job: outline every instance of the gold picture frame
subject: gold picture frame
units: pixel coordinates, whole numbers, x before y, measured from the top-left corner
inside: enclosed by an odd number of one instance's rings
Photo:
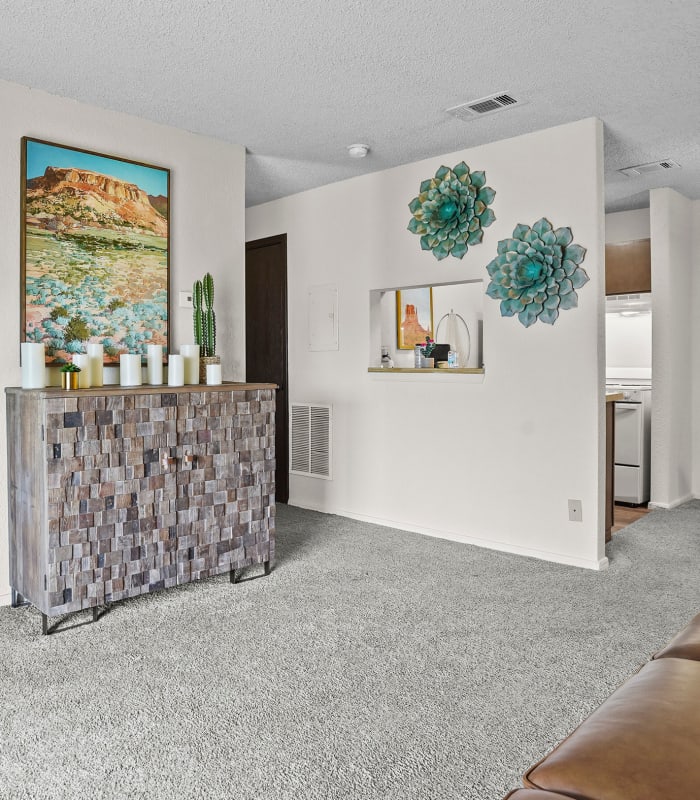
[[[396,308],[397,350],[412,350],[416,344],[425,342],[425,337],[434,338],[433,315],[433,300],[432,287],[421,287],[412,289],[396,290]]]

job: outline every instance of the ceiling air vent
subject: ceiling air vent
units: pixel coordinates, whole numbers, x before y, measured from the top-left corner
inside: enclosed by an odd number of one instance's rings
[[[660,172],[665,170],[681,168],[678,163],[668,158],[663,160],[634,166],[617,170],[621,173],[629,177],[636,177],[652,173]]]
[[[464,121],[468,121],[478,117],[494,113],[515,105],[524,105],[523,101],[518,100],[508,93],[499,93],[446,109],[446,112]]]

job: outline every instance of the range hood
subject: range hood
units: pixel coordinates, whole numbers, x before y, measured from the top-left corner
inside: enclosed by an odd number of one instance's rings
[[[641,293],[610,295],[606,296],[606,313],[616,313],[625,316],[631,316],[645,314],[650,314],[652,305],[651,302],[651,292]]]

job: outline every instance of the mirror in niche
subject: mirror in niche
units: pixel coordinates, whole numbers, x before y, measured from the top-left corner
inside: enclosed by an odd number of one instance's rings
[[[433,316],[433,300],[431,287],[420,287],[420,288],[400,290],[396,290],[396,332],[397,350],[413,350],[415,345],[425,343],[426,337],[434,339]]]
[[[442,354],[438,360],[447,360],[447,351],[451,350],[457,353],[455,366],[463,368],[483,368],[483,348],[482,341],[484,285],[483,279],[449,284],[370,291],[370,366],[381,366],[381,348],[386,348],[395,368],[414,368],[413,344],[409,344],[409,337],[405,321],[411,322],[415,310],[416,321],[421,328],[420,342],[428,335],[438,344],[446,347],[436,349]],[[411,304],[415,309],[406,309]]]

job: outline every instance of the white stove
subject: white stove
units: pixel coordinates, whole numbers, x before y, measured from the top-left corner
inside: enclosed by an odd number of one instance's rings
[[[650,497],[650,444],[651,422],[651,385],[638,383],[615,383],[607,382],[605,391],[622,393],[624,399],[615,403],[615,501],[637,505],[648,502]]]

